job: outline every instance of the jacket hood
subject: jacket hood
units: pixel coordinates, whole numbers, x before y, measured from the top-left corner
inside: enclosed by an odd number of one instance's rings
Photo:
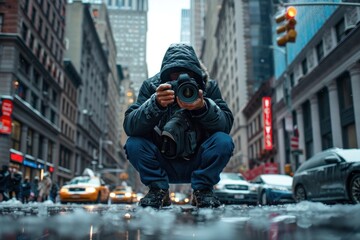
[[[170,80],[170,73],[184,70],[188,70],[192,71],[195,75],[195,80],[200,81],[204,81],[204,73],[202,69],[201,65],[192,46],[186,44],[180,43],[176,43],[170,45],[165,54],[162,63],[161,67],[160,76],[162,82],[166,82]]]

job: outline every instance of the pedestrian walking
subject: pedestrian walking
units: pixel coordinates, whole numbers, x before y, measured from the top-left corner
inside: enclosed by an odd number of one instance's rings
[[[130,162],[139,173],[142,183],[149,187],[149,192],[141,199],[139,204],[144,207],[149,206],[156,208],[170,205],[169,188],[169,183],[190,183],[193,190],[192,199],[192,205],[200,208],[205,207],[215,208],[220,206],[220,202],[213,192],[213,186],[220,181],[220,174],[230,159],[234,148],[233,140],[229,134],[233,124],[233,116],[222,96],[216,81],[210,79],[205,68],[198,59],[192,46],[180,43],[170,45],[165,54],[162,63],[160,72],[154,76],[144,81],[140,89],[136,102],[129,107],[125,113],[124,129],[128,137],[125,147],[127,157]]]
[[[34,179],[31,184],[30,201],[33,202],[37,201],[39,193],[39,189],[38,191],[39,185],[39,177],[37,176],[35,176]]]
[[[20,171],[15,167],[11,168],[10,167],[11,175],[10,184],[9,188],[9,192],[10,198],[15,198],[15,199],[20,201],[21,199],[21,190],[22,176],[22,172]]]
[[[0,202],[9,200],[10,196],[9,195],[9,189],[11,177],[11,173],[9,169],[8,165],[3,165],[1,170],[0,171]]]
[[[43,179],[40,181],[38,189],[39,191],[38,200],[36,201],[41,202],[48,200],[50,192],[50,191],[52,184],[52,180],[51,180],[49,172],[45,172],[43,176]]]
[[[22,183],[21,186],[21,197],[22,195],[21,199],[22,203],[28,203],[30,200],[31,189],[31,185],[29,181],[29,179],[27,176]]]
[[[58,184],[55,182],[53,182],[51,187],[50,194],[50,198],[55,204],[57,201],[57,199],[59,188]]]

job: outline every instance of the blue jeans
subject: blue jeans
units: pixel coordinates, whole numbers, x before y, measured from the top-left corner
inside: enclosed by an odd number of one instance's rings
[[[188,160],[178,159],[167,159],[163,157],[155,144],[145,138],[139,137],[129,137],[125,146],[127,157],[130,162],[139,173],[142,183],[150,187],[157,187],[163,189],[169,189],[169,183],[191,183],[191,187],[195,190],[208,188],[212,189],[215,184],[220,180],[219,176],[223,169],[227,164],[230,159],[234,148],[234,144],[231,137],[227,134],[222,132],[216,132],[203,142],[192,159]]]

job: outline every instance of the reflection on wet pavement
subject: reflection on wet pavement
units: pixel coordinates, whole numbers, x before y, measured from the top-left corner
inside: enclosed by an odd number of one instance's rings
[[[173,206],[166,209],[157,210],[149,208],[140,208],[135,205],[68,205],[46,204],[32,204],[26,205],[0,204],[0,239],[177,239],[198,239],[202,240],[223,239],[317,239],[360,239],[360,205],[326,205],[319,203],[301,202],[303,203],[267,207],[230,205],[224,206],[217,209],[196,209],[189,206]]]

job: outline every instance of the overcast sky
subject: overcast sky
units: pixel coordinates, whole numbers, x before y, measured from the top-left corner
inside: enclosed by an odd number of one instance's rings
[[[190,8],[190,0],[149,0],[148,22],[147,45],[147,55],[148,73],[150,77],[160,71],[161,63],[165,52],[171,43],[180,42],[181,16],[181,9],[186,9]]]

